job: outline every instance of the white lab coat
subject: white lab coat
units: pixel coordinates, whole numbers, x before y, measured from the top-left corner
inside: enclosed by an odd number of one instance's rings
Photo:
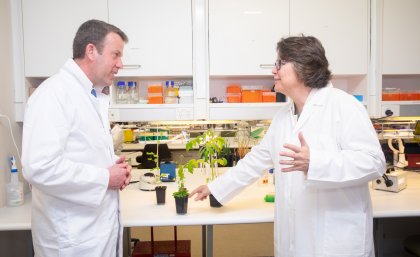
[[[92,83],[74,61],[69,59],[57,75],[53,76],[40,85],[28,101],[23,128],[23,175],[32,186],[32,232],[35,255],[42,257],[80,257],[84,256],[95,257],[109,257],[122,256],[122,230],[119,207],[119,190],[108,190],[109,173],[107,168],[115,163],[117,158],[114,153],[107,112],[107,97],[99,92],[97,98],[91,95]]]
[[[382,175],[385,170],[385,159],[375,132],[364,107],[352,96],[329,85],[325,88],[312,90],[299,119],[293,114],[293,104],[280,110],[274,118],[271,125],[261,143],[253,148],[237,165],[208,185],[211,192],[220,202],[225,203],[232,198],[246,186],[258,179],[267,168],[275,167],[275,257],[374,257],[373,239],[372,210],[368,182]],[[282,147],[285,142],[300,146],[298,134],[301,130],[310,148],[310,162],[307,176],[302,172],[281,172],[280,151],[290,151]]]

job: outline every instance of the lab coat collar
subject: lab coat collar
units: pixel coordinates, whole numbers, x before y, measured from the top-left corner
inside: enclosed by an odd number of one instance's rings
[[[298,133],[299,131],[302,127],[309,119],[310,118],[312,113],[317,107],[321,107],[325,105],[326,97],[329,88],[333,88],[331,82],[329,82],[326,87],[317,89],[318,88],[313,88],[307,98],[302,111],[294,129],[294,133]],[[294,115],[295,107],[293,101],[290,106],[290,111],[291,115]]]
[[[93,87],[93,83],[90,80],[82,70],[73,59],[68,59],[63,68],[64,70],[72,75],[79,81],[81,86],[82,86],[84,91],[89,95],[91,95],[91,91]]]

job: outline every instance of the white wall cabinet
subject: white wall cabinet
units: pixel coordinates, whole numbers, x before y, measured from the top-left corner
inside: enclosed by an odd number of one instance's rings
[[[399,90],[400,96],[400,101],[382,101],[382,116],[387,109],[392,110],[395,116],[418,116],[420,112],[420,101],[419,97],[420,91],[420,30],[417,28],[420,23],[420,1],[416,0],[406,0],[402,1],[392,0],[383,0],[382,33],[382,88],[395,88]]]
[[[25,72],[25,77],[48,77],[58,72],[67,59],[72,57],[72,45],[73,39],[78,28],[85,20],[93,19],[108,20],[108,8],[106,0],[92,0],[88,1],[80,0],[67,1],[47,0],[22,0],[22,11]]]
[[[271,70],[276,59],[276,43],[283,37],[289,34],[289,0],[263,0],[259,1],[251,0],[209,0],[209,44],[210,66],[210,76],[237,75],[271,75]]]
[[[383,0],[383,65],[382,74],[420,74],[420,30],[417,28],[420,23],[420,1],[416,0],[406,0],[402,1],[396,0]]]
[[[367,74],[368,60],[369,32],[369,0],[354,0],[350,1],[344,0],[323,0],[319,1],[305,0],[294,0],[290,2],[290,35],[297,35],[301,33],[317,37],[321,42],[326,50],[326,54],[333,74],[344,75]]]
[[[129,43],[125,46],[123,59],[124,69],[119,72],[119,76],[192,76],[192,29],[191,6],[191,0],[156,0],[152,1],[148,0],[109,0],[109,22],[121,28],[129,37]]]
[[[118,76],[138,80],[193,79],[196,93],[194,105],[164,105],[148,106],[142,105],[112,106],[110,114],[112,120],[156,120],[171,119],[185,120],[194,118],[205,119],[251,119],[270,118],[276,109],[281,108],[284,104],[208,104],[208,97],[224,95],[224,90],[217,81],[221,79],[234,82],[239,79],[248,80],[242,84],[263,84],[268,86],[272,77],[271,70],[276,57],[276,44],[283,36],[302,34],[315,36],[320,39],[326,50],[333,74],[337,75],[334,79],[335,85],[351,93],[365,95],[365,104],[376,95],[368,91],[376,83],[385,87],[399,87],[406,90],[418,89],[420,82],[420,32],[415,26],[420,23],[420,2],[416,0],[352,0],[322,0],[318,1],[304,0],[193,0],[113,0],[67,1],[57,0],[20,0],[21,6],[12,12],[14,24],[23,30],[23,39],[17,37],[16,42],[22,43],[24,63],[18,66],[24,70],[25,83],[35,87],[44,79],[56,73],[66,60],[72,56],[72,42],[77,29],[83,21],[94,18],[110,22],[121,28],[129,36],[129,42],[125,47],[123,60],[125,68],[119,72]],[[378,27],[381,34],[372,33],[372,50],[378,52],[369,64],[369,26]],[[412,103],[402,102],[411,110],[420,106],[418,100]],[[26,86],[19,83],[17,92],[26,92]],[[367,80],[371,75],[377,75],[381,81]],[[383,102],[379,100],[378,104],[401,104]],[[372,13],[377,14],[369,24]]]

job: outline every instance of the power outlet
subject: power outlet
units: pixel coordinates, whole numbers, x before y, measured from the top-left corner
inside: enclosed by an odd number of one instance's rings
[[[113,122],[114,121],[119,121],[119,110],[117,109],[109,109],[108,115],[109,119],[109,121]]]
[[[382,108],[381,115],[384,116],[399,116],[400,114],[400,106],[397,104],[384,104],[383,106],[382,104]]]

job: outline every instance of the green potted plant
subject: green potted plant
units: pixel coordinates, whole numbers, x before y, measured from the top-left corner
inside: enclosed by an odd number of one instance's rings
[[[189,141],[186,145],[186,150],[189,151],[189,150],[199,148],[199,155],[201,158],[195,161],[205,167],[207,172],[207,176],[206,181],[207,183],[213,180],[217,177],[217,169],[218,165],[223,166],[227,164],[227,160],[222,155],[223,150],[226,145],[224,137],[216,136],[211,128],[201,135]],[[210,205],[213,207],[221,207],[222,205],[210,194]]]
[[[146,153],[149,157],[148,156],[148,160],[152,161],[156,164],[155,165],[150,171],[154,176],[155,180],[155,187],[157,203],[158,205],[163,204],[165,204],[166,186],[161,185],[160,173],[159,158],[159,145],[160,141],[158,138],[156,148],[156,153],[152,152],[148,152]]]
[[[173,193],[174,199],[175,197],[176,210],[178,214],[185,214],[187,213],[189,192],[185,186],[185,175],[184,171],[186,170],[188,172],[192,174],[195,168],[199,167],[198,166],[198,162],[194,159],[190,159],[186,164],[182,165],[179,166],[177,172],[177,176],[178,190]]]

